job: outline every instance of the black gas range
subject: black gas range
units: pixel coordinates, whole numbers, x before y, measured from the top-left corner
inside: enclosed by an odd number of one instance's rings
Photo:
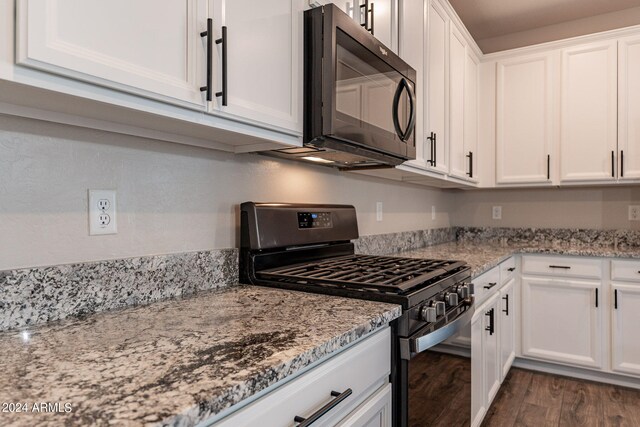
[[[417,354],[430,348],[456,333],[470,322],[474,309],[473,286],[469,283],[470,269],[465,262],[355,254],[353,240],[359,238],[355,208],[348,205],[319,205],[245,202],[241,206],[240,282],[244,283],[399,304],[403,309],[403,315],[393,323],[392,359],[393,363],[391,380],[394,391],[394,426],[408,426],[409,361]]]

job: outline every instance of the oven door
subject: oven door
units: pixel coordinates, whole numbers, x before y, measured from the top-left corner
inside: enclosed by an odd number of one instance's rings
[[[417,333],[408,338],[400,338],[401,368],[400,381],[402,385],[396,408],[399,412],[396,425],[404,427],[432,427],[469,426],[471,421],[471,362],[469,357],[454,355],[442,352],[433,347],[447,339],[460,333],[467,334],[474,311],[474,305],[445,326],[430,333]],[[410,352],[407,358],[406,350]]]

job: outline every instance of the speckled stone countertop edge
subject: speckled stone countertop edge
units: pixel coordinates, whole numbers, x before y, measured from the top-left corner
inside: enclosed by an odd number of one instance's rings
[[[264,396],[271,388],[275,389],[294,379],[341,352],[347,350],[358,342],[364,340],[380,330],[392,321],[400,317],[402,313],[402,307],[397,305],[391,309],[371,318],[368,322],[357,325],[346,332],[338,335],[313,348],[299,354],[287,361],[271,367],[242,384],[238,384],[229,388],[226,393],[210,401],[201,403],[162,421],[157,425],[165,427],[178,427],[198,425],[203,422],[216,422],[223,419]]]

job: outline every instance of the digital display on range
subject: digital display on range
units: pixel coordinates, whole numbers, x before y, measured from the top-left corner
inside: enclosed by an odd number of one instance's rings
[[[298,221],[298,225],[299,229],[327,228],[332,228],[331,212],[297,212]]]

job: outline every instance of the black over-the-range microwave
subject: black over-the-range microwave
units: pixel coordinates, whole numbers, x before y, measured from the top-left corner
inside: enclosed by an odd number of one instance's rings
[[[279,150],[278,154],[298,158],[344,169],[361,169],[393,166],[415,157],[416,93],[415,89],[416,71],[386,46],[381,43],[362,26],[333,4],[307,10],[304,14],[304,124],[303,147]]]

